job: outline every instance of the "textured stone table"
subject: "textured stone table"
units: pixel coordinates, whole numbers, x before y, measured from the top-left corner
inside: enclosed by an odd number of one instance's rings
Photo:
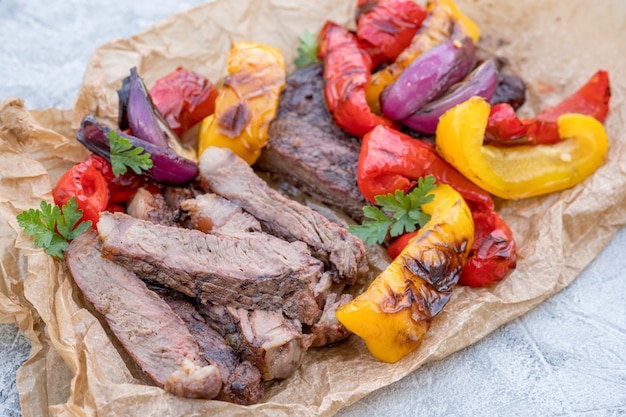
[[[626,230],[622,230],[593,263],[566,289],[527,314],[496,331],[478,343],[443,360],[426,365],[402,380],[373,394],[339,413],[343,417],[383,415],[406,416],[611,416],[626,415]],[[196,0],[183,1],[169,0],[158,1],[96,0],[88,1],[0,0],[0,100],[12,95],[24,98],[28,108],[44,109],[50,107],[69,108],[78,90],[86,63],[94,49],[110,39],[128,36],[145,29],[163,17],[200,3]],[[28,356],[29,344],[13,324],[1,324],[0,329],[0,416],[21,416],[15,383],[15,371]]]

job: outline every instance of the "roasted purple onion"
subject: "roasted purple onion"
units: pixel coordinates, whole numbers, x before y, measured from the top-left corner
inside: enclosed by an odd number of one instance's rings
[[[119,103],[118,108],[118,123],[121,130],[129,128],[134,136],[142,140],[164,148],[169,148],[180,155],[188,159],[197,160],[196,152],[182,146],[178,137],[169,126],[152,101],[144,82],[137,72],[137,68],[133,67],[130,71],[130,76],[125,78],[122,82],[122,88],[118,90]]]
[[[134,147],[141,147],[146,152],[150,154],[153,163],[153,167],[143,172],[146,177],[158,183],[168,185],[182,185],[192,180],[198,175],[199,171],[197,163],[181,156],[169,148],[157,146],[134,136],[128,135],[121,132],[117,132],[118,136],[128,139]],[[87,116],[82,120],[80,128],[77,132],[77,138],[86,148],[110,161],[110,148],[108,135],[111,129],[97,122],[93,116]]]
[[[491,100],[498,83],[498,73],[495,66],[492,61],[486,61],[472,71],[462,82],[453,86],[443,95],[436,99],[428,103],[407,118],[402,121],[403,124],[412,129],[420,132],[432,134],[435,133],[439,118],[448,110],[474,96],[478,96],[482,97],[487,101]]]
[[[474,45],[471,39],[465,37],[462,41],[454,40],[447,41],[436,46],[425,52],[413,61],[402,73],[398,79],[384,90],[380,97],[382,113],[392,119],[400,121],[406,118],[426,104],[439,96],[451,86],[464,78],[474,65]]]

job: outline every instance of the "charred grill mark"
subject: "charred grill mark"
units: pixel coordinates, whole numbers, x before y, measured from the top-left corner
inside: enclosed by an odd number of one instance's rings
[[[218,121],[219,131],[230,138],[236,138],[240,136],[242,132],[252,119],[252,114],[246,102],[244,101],[240,101],[227,109],[220,117]]]

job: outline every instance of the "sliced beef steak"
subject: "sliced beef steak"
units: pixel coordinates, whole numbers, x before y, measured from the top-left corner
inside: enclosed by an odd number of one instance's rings
[[[222,384],[222,380],[218,366],[206,362],[201,355],[198,344],[183,322],[161,298],[147,288],[145,284],[133,273],[121,266],[101,257],[96,233],[89,230],[73,240],[67,250],[65,259],[72,276],[85,297],[104,318],[114,334],[128,353],[148,376],[159,386],[171,393],[189,398],[198,398],[211,399],[219,394]]]
[[[172,209],[176,210],[180,208],[180,204],[184,201],[195,197],[203,193],[194,183],[191,183],[186,186],[182,187],[178,187],[170,186],[165,187],[163,194],[166,202]]]
[[[310,333],[313,337],[312,346],[317,347],[333,344],[345,339],[352,334],[337,318],[335,314],[336,310],[341,306],[351,301],[354,298],[348,294],[337,295],[336,293],[331,293],[327,296],[321,317],[310,329]]]
[[[261,226],[258,220],[249,214],[244,212],[240,207],[215,194],[210,193],[201,195],[194,198],[185,200],[180,203],[180,209],[189,216],[190,221],[194,228],[204,232],[234,233],[249,232],[261,232]]]
[[[320,313],[312,291],[323,273],[322,263],[310,256],[308,248],[301,242],[290,243],[265,233],[217,234],[206,234],[200,231],[152,224],[121,213],[105,213],[101,214],[98,226],[104,256],[135,272],[143,278],[168,287],[205,302],[209,301],[251,310],[258,309],[281,311],[291,318],[296,318],[303,323],[312,324]]]
[[[131,216],[157,224],[173,225],[177,224],[175,220],[176,216],[174,210],[167,204],[162,194],[153,194],[145,188],[139,188],[129,203],[126,212]]]
[[[209,147],[201,154],[199,183],[206,191],[218,194],[239,206],[259,220],[264,230],[278,237],[291,241],[302,241],[308,245],[312,253],[336,273],[336,281],[351,284],[358,282],[367,277],[368,267],[364,246],[360,240],[335,223],[331,222],[317,212],[280,194],[254,173],[248,164],[228,149]]]
[[[219,333],[209,326],[190,301],[182,294],[165,287],[149,285],[150,289],[160,296],[184,322],[191,333],[197,341],[203,355],[209,362],[214,364],[219,368],[222,379],[222,389],[216,399],[244,405],[257,403],[262,397],[264,393],[259,369],[247,361],[241,362],[238,356]]]
[[[324,96],[323,64],[317,64],[295,71],[287,79],[285,88],[281,94],[276,116],[271,123],[268,131],[269,139],[255,167],[288,182],[322,202],[345,213],[360,222],[363,217],[362,208],[366,202],[357,187],[356,177],[360,146],[360,141],[337,126],[328,112]]]
[[[229,307],[209,303],[199,306],[200,312],[207,318],[207,322],[226,339],[240,356],[256,365],[260,369],[263,380],[283,379],[289,377],[299,368],[312,341],[312,336],[303,334],[299,320],[289,319],[279,312],[258,310],[250,311],[244,309]]]

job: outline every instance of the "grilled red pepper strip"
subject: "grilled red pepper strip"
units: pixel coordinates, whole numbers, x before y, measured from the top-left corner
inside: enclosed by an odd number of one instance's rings
[[[66,172],[59,180],[52,191],[55,203],[59,206],[64,205],[72,196],[76,196],[79,209],[83,210],[82,220],[91,220],[95,229],[99,218],[99,213],[105,210],[112,211],[124,211],[124,204],[129,202],[139,188],[143,187],[153,192],[157,192],[160,187],[148,182],[143,178],[130,172],[115,177],[110,163],[98,155],[93,154],[83,162],[76,165]]]
[[[478,287],[494,284],[498,282],[506,275],[508,271],[516,267],[516,247],[512,232],[501,217],[494,211],[488,211],[474,210],[471,204],[469,204],[475,226],[474,242],[470,251],[468,259],[464,266],[458,284],[467,286]]]
[[[490,195],[472,183],[439,156],[432,144],[412,138],[394,129],[382,126],[377,128],[364,137],[362,142],[357,173],[357,180],[359,189],[367,201],[375,203],[375,196],[388,194],[400,190],[407,192],[416,185],[419,178],[429,175],[433,175],[438,183],[449,184],[463,196],[466,201],[480,209],[494,210],[494,204]]]
[[[141,187],[146,188],[153,192],[158,192],[159,188],[156,184],[150,183],[140,176],[129,171],[117,177],[114,174],[110,162],[104,158],[93,153],[88,160],[95,164],[101,172],[105,179],[109,190],[109,208],[114,203],[127,203],[132,199],[136,192]]]
[[[515,264],[516,249],[511,230],[495,211],[494,202],[489,194],[472,183],[439,156],[433,145],[412,138],[402,133],[384,126],[379,126],[363,137],[357,172],[357,181],[359,189],[367,201],[375,202],[375,195],[384,195],[400,190],[407,192],[417,183],[418,178],[428,175],[435,176],[437,183],[449,184],[462,195],[470,208],[475,222],[475,236],[468,263],[472,266],[462,273],[461,281],[464,285],[479,286],[500,281]],[[394,254],[401,244],[393,242],[390,256]]]
[[[376,69],[380,64],[393,62],[397,57],[410,43],[426,16],[426,9],[411,0],[358,0],[356,13],[357,31],[356,33],[362,48],[372,57],[372,67]]]
[[[332,22],[327,22],[321,33],[322,39],[319,50],[319,57],[323,58],[324,64],[325,97],[328,109],[337,125],[357,137],[361,137],[378,125],[394,126],[395,123],[386,118],[372,113],[365,98],[365,88],[371,77],[372,62],[368,55],[360,48],[356,36],[344,28]]]
[[[179,136],[209,115],[213,114],[218,91],[211,81],[196,73],[180,67],[173,72],[159,79],[149,91],[150,96],[155,106],[163,116],[172,130]]]
[[[511,106],[504,103],[493,106],[488,121],[485,137],[485,144],[500,146],[547,144],[557,143],[561,140],[558,134],[557,121],[558,117],[564,114],[571,113],[583,114],[591,116],[603,123],[606,119],[609,109],[609,103],[611,94],[608,72],[600,70],[595,74],[577,91],[565,99],[556,106],[547,108],[534,118],[530,119],[519,119]]]
[[[60,207],[67,203],[71,197],[75,196],[79,209],[83,210],[82,221],[91,220],[93,228],[95,229],[99,220],[99,213],[107,208],[109,201],[109,193],[106,181],[100,167],[90,159],[87,160],[70,168],[59,180],[52,191],[53,197],[56,205]]]

